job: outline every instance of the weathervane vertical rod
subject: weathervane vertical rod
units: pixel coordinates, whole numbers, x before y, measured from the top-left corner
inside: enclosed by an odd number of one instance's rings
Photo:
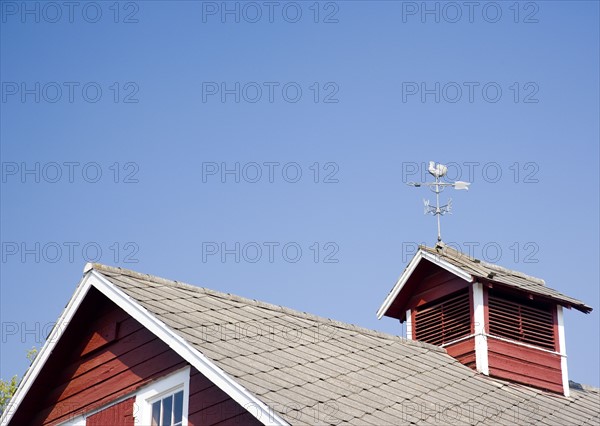
[[[436,176],[436,186],[435,184],[436,191],[435,189],[436,195],[436,212],[437,220],[438,234],[437,238],[438,242],[441,242],[441,230],[440,219],[441,213],[439,197],[440,190],[439,187],[439,177]]]

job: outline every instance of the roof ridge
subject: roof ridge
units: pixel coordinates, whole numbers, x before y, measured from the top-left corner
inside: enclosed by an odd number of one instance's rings
[[[276,311],[302,318],[322,323],[328,323],[328,325],[352,331],[366,335],[385,338],[398,341],[414,346],[438,352],[447,353],[445,349],[428,343],[407,339],[399,336],[336,320],[297,310],[291,308],[241,296],[194,285],[179,281],[164,278],[149,274],[142,273],[129,269],[97,263],[87,263],[83,271],[86,273],[93,269],[102,272],[107,272],[131,277],[169,286],[186,287],[193,291],[197,291],[214,296],[253,305],[259,307]]]

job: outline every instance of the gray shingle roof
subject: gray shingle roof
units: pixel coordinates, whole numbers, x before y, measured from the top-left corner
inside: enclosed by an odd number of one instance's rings
[[[515,288],[555,300],[561,304],[571,306],[583,312],[588,313],[592,311],[592,308],[581,301],[563,294],[553,289],[546,286],[544,280],[527,275],[521,272],[505,268],[468,256],[468,255],[442,243],[441,247],[437,248],[432,248],[425,246],[420,246],[420,249],[424,251],[439,257],[444,260],[476,277],[484,279],[488,281]]]
[[[569,398],[480,375],[448,355],[444,349],[424,343],[406,340],[395,336],[257,301],[121,269],[94,264],[94,269],[186,340],[244,387],[291,424],[338,424],[343,423],[363,425],[432,424],[465,424],[482,425],[547,424],[596,425],[600,423],[600,394],[598,389],[574,385]]]

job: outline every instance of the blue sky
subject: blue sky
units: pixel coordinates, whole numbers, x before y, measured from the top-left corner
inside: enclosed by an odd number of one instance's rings
[[[428,160],[450,163],[453,176],[473,182],[469,192],[444,193],[442,199],[453,198],[454,213],[442,219],[442,239],[476,256],[545,279],[549,286],[594,306],[594,313],[565,312],[570,379],[599,387],[599,122],[599,8],[597,2],[483,2],[471,11],[467,2],[427,2],[428,14],[422,2],[364,1],[320,2],[278,2],[271,11],[265,2],[227,2],[230,13],[223,15],[222,2],[172,1],[110,2],[76,2],[72,11],[56,2],[1,2],[1,227],[2,257],[0,280],[2,336],[0,371],[2,378],[25,373],[25,351],[41,342],[71,296],[88,259],[124,267],[266,301],[392,333],[402,333],[397,321],[376,319],[375,313],[419,243],[435,244],[435,219],[423,215],[422,199],[432,195],[404,184],[419,179]]]

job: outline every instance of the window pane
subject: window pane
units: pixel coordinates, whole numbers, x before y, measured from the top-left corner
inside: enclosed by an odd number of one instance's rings
[[[152,420],[151,425],[154,426],[160,426],[160,413],[161,401],[158,401],[152,404]]]
[[[178,391],[174,396],[174,408],[173,406],[174,414],[174,423],[177,424],[181,422],[182,421],[183,401],[183,391]]]
[[[161,426],[171,426],[172,414],[172,405],[173,399],[172,395],[162,400],[163,404],[162,422]]]

